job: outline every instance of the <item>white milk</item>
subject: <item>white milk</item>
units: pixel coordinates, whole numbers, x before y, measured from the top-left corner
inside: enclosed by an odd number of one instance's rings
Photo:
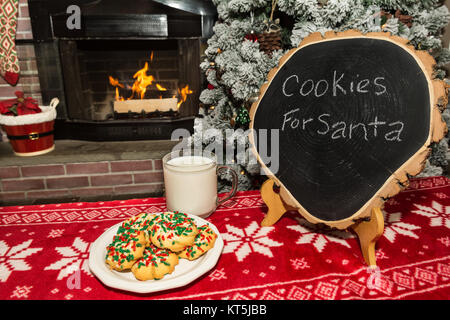
[[[167,165],[164,165],[164,177],[167,207],[169,211],[178,211],[203,217],[207,216],[216,209],[217,193],[217,179],[215,162],[211,159],[199,156],[183,156],[167,161]]]

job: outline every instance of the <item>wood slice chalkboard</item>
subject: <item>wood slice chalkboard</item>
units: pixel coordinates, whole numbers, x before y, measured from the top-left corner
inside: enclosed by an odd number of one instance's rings
[[[416,50],[407,44],[407,40],[384,33],[371,33],[364,35],[352,30],[341,33],[327,32],[323,38],[318,32],[311,35],[282,58],[278,66],[269,73],[267,83],[262,86],[258,101],[253,104],[250,112],[251,122],[250,127],[255,130],[250,136],[254,152],[266,173],[281,187],[280,195],[287,204],[297,209],[305,218],[314,223],[322,223],[341,229],[346,228],[359,219],[370,216],[372,207],[382,207],[385,199],[394,195],[407,185],[409,175],[416,175],[422,170],[432,142],[437,142],[445,136],[446,128],[438,107],[446,104],[446,88],[441,80],[432,80],[434,60],[428,53]],[[279,129],[279,170],[272,173],[260,157],[257,135],[259,129]]]

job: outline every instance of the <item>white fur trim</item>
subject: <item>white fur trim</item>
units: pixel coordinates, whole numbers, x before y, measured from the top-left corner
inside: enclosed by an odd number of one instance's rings
[[[57,114],[56,110],[56,106],[57,106],[59,102],[58,98],[53,98],[49,106],[40,106],[42,112],[33,114],[24,115],[16,116],[12,116],[0,115],[0,125],[12,126],[21,125],[33,124],[51,121],[55,119]]]

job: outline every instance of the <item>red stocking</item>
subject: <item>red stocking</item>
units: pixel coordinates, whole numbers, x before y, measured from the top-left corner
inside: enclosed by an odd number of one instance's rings
[[[18,7],[19,0],[0,0],[0,74],[9,84],[16,85],[19,77],[19,64],[15,44],[17,23]]]

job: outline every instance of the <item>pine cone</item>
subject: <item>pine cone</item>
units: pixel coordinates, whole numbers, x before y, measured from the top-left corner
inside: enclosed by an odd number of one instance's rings
[[[260,48],[260,50],[267,54],[267,55],[271,56],[273,51],[276,50],[281,49],[281,31],[279,30],[273,31],[275,30],[271,30],[269,31],[265,31],[262,33],[258,35],[258,40]]]
[[[394,17],[397,18],[401,22],[410,28],[412,25],[413,17],[409,15],[405,14],[401,14],[403,13],[399,10],[396,10],[394,14]],[[380,16],[383,17],[387,20],[393,17],[393,15],[387,11],[381,10],[381,12]]]
[[[395,17],[399,19],[402,23],[406,25],[410,28],[412,25],[412,23],[413,17],[409,15],[403,14],[402,14],[400,10],[397,10],[395,13]]]
[[[391,18],[392,16],[393,15],[388,12],[384,10],[381,10],[380,13],[380,17],[386,17],[386,20]]]

